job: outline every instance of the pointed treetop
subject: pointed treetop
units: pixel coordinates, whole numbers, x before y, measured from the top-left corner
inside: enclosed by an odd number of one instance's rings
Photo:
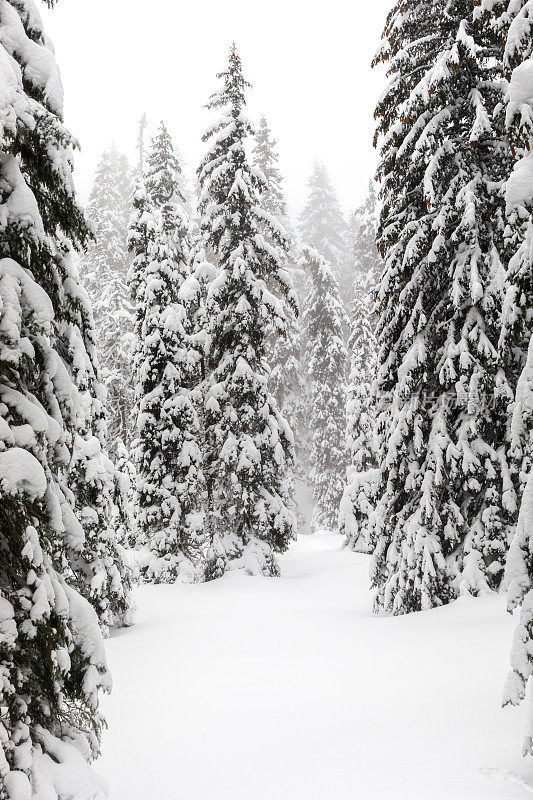
[[[223,87],[215,91],[211,96],[206,107],[209,109],[220,108],[226,105],[231,105],[231,114],[235,117],[239,115],[242,109],[246,104],[245,91],[253,85],[244,79],[242,67],[242,61],[238,52],[235,42],[233,42],[230,49],[227,69],[217,74],[217,78],[222,79],[224,83]]]
[[[181,183],[182,169],[176,154],[173,142],[164,122],[161,121],[157,132],[152,141],[152,148],[147,160],[146,173],[146,187],[152,198],[161,205],[173,201],[177,201],[184,205],[186,201],[182,191]]]
[[[255,136],[255,145],[253,151],[254,165],[260,169],[265,180],[265,188],[263,192],[263,206],[267,211],[283,220],[284,224],[287,224],[287,206],[282,186],[283,182],[282,176],[278,166],[279,158],[277,150],[277,142],[273,137],[265,116],[262,114]]]
[[[139,121],[139,130],[137,143],[137,147],[139,154],[139,159],[138,164],[139,170],[142,174],[144,167],[145,148],[144,143],[145,130],[147,126],[147,117],[146,113],[143,113]]]
[[[348,232],[341,205],[326,168],[322,163],[317,160],[313,164],[313,169],[308,181],[309,191],[308,199],[300,217],[300,230],[303,240],[313,246],[331,264],[339,280],[350,249],[347,244]]]

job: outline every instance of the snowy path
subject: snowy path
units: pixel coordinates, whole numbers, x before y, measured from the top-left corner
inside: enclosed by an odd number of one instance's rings
[[[377,619],[371,616],[367,558],[339,550],[340,539],[332,535],[302,536],[282,560],[283,577],[275,581],[232,574],[208,585],[144,587],[137,591],[138,622],[135,628],[119,633],[107,643],[115,690],[103,706],[111,728],[104,736],[104,756],[97,766],[111,783],[111,800],[382,800],[476,800],[533,798],[533,763],[519,757],[524,721],[523,711],[499,709],[513,625],[501,598],[463,600],[444,609],[397,619]]]

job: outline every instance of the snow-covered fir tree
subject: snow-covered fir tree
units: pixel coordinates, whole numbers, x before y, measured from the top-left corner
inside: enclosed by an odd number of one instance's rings
[[[301,264],[308,275],[309,285],[303,319],[304,330],[308,348],[306,355],[310,407],[311,451],[309,479],[313,487],[315,504],[311,526],[313,531],[320,529],[336,530],[340,502],[344,488],[347,463],[346,432],[346,407],[347,351],[342,332],[343,328],[348,322],[340,297],[338,284],[330,264],[314,248],[303,247]]]
[[[0,115],[0,242],[3,257],[0,261],[0,677],[0,797],[69,800],[73,784],[80,800],[107,796],[105,785],[87,764],[97,754],[103,721],[98,709],[98,692],[111,686],[96,613],[64,577],[71,575],[67,553],[84,551],[84,533],[67,488],[68,469],[76,440],[94,407],[81,404],[77,378],[81,369],[93,374],[96,362],[89,309],[73,262],[72,247],[81,248],[87,239],[86,223],[75,201],[71,172],[74,141],[62,125],[63,99],[59,73],[36,6],[29,0],[4,1],[0,10],[0,58],[2,65],[2,103]],[[55,780],[51,782],[49,765],[53,765]]]
[[[146,155],[145,135],[148,124],[146,113],[143,113],[139,121],[139,125],[136,148],[138,152],[137,167],[137,171],[138,175],[143,175],[145,163]]]
[[[253,151],[254,163],[262,171],[266,185],[262,193],[262,204],[263,208],[282,222],[287,234],[291,235],[291,228],[283,186],[283,180],[279,166],[279,155],[277,149],[277,142],[274,138],[265,116],[262,115],[255,133],[255,142]]]
[[[287,320],[287,324],[281,334],[275,327],[267,339],[266,359],[270,366],[269,387],[277,403],[283,417],[288,423],[295,439],[296,449],[295,456],[298,463],[303,459],[297,444],[301,441],[301,429],[303,421],[303,403],[304,385],[301,369],[301,340],[299,324],[294,308],[289,303],[285,303],[284,310]],[[294,254],[294,240],[283,187],[283,181],[278,164],[277,142],[273,138],[266,119],[263,115],[255,135],[254,163],[261,171],[266,180],[266,185],[262,192],[261,205],[278,223],[282,225],[288,236],[288,242],[286,248],[286,266],[295,277],[296,258]]]
[[[134,493],[136,482],[136,474],[134,465],[131,459],[129,451],[121,441],[117,446],[114,462],[114,490],[113,495],[114,527],[118,543],[123,547],[134,548],[136,541],[136,526],[134,508]]]
[[[144,203],[142,224],[150,232],[140,244],[146,244],[146,251],[136,255],[132,269],[134,274],[141,265],[144,269],[135,292],[137,342],[135,360],[137,411],[137,436],[135,443],[137,525],[141,544],[146,544],[148,551],[142,563],[142,573],[147,580],[157,582],[194,579],[203,525],[202,501],[203,483],[199,440],[200,430],[197,409],[199,397],[197,389],[202,355],[191,339],[191,324],[184,303],[180,300],[179,291],[187,276],[190,246],[189,221],[183,207],[184,198],[181,189],[181,171],[168,130],[161,124],[148,156],[144,181]]]
[[[326,169],[321,163],[315,162],[308,184],[309,190],[308,198],[300,217],[300,233],[302,242],[314,248],[330,263],[339,286],[341,299],[348,313],[353,299],[353,284],[352,261],[349,245],[349,230],[338,198]]]
[[[530,188],[533,171],[533,160],[530,154],[531,141],[533,137],[532,104],[527,93],[531,85],[531,54],[533,50],[533,6],[525,0],[520,0],[509,5],[503,3],[503,13],[496,18],[496,28],[506,41],[504,69],[511,79],[506,98],[506,120],[509,145],[517,159],[506,186],[507,222],[506,235],[511,254],[505,282],[505,297],[502,313],[502,323],[499,346],[501,358],[505,366],[512,388],[516,389],[521,374],[526,365],[533,318],[533,261],[531,248],[533,240],[533,194]],[[517,489],[520,496],[530,469],[530,420],[522,413],[514,414],[514,423],[510,429],[510,456]],[[514,411],[510,406],[510,417]],[[485,1],[480,10],[484,11]]]
[[[77,363],[73,372],[78,394],[78,402],[85,411],[85,421],[75,436],[72,456],[68,471],[68,490],[74,510],[83,530],[84,538],[83,548],[67,548],[67,554],[73,575],[71,582],[96,610],[103,631],[106,635],[110,627],[121,627],[133,624],[133,605],[131,597],[132,574],[126,562],[124,549],[119,542],[119,512],[114,503],[118,477],[116,469],[106,451],[107,428],[104,412],[104,392],[92,365],[90,360],[81,366]]]
[[[371,553],[373,548],[371,524],[379,482],[377,433],[375,427],[372,386],[377,368],[377,345],[375,335],[374,290],[377,284],[381,262],[376,248],[377,200],[374,188],[371,182],[365,203],[355,211],[352,220],[354,267],[354,300],[350,319],[351,335],[348,344],[350,368],[347,397],[347,436],[349,463],[346,486],[342,497],[339,515],[339,531],[346,539],[346,543],[357,552]]]
[[[130,302],[127,278],[130,258],[127,247],[127,230],[130,213],[131,176],[127,160],[113,147],[103,154],[98,165],[87,209],[87,213],[92,225],[95,238],[88,248],[81,265],[83,279],[90,296],[94,315],[99,359],[103,378],[107,391],[108,447],[113,456],[120,441],[127,446],[131,443],[133,398],[134,392],[132,364],[133,315]]]
[[[529,680],[533,672],[532,642],[533,638],[533,472],[531,468],[533,449],[533,339],[530,334],[533,317],[533,161],[532,157],[533,129],[533,1],[520,0],[504,6],[494,25],[505,40],[504,68],[510,79],[506,100],[506,120],[510,145],[518,159],[506,186],[508,224],[507,235],[513,251],[506,278],[506,294],[503,308],[500,353],[512,382],[519,373],[510,429],[510,454],[520,506],[517,528],[508,554],[505,573],[508,587],[508,607],[510,611],[520,607],[520,618],[515,633],[511,653],[511,671],[504,690],[504,704],[518,705],[525,698]],[[533,754],[533,723],[531,712],[523,752]],[[485,1],[479,11],[490,14],[492,6],[487,10]]]
[[[226,70],[219,75],[223,85],[210,97],[208,108],[219,111],[219,117],[203,136],[210,146],[198,169],[201,190],[199,207],[202,238],[206,251],[215,254],[218,271],[208,290],[207,307],[210,346],[207,355],[204,458],[208,494],[207,527],[210,539],[206,578],[216,578],[232,567],[242,567],[250,573],[278,575],[278,567],[275,555],[284,551],[294,533],[295,519],[289,507],[287,470],[292,458],[292,435],[268,387],[265,357],[267,333],[273,324],[282,332],[286,321],[281,300],[273,294],[272,287],[295,304],[289,272],[285,269],[287,238],[280,224],[261,205],[261,191],[264,187],[264,177],[250,162],[246,147],[253,132],[244,110],[247,84],[243,76],[240,57],[233,44]]]
[[[387,63],[392,78],[376,109],[378,124],[376,139],[381,141],[382,210],[377,244],[385,260],[379,295],[378,427],[386,432],[381,460],[383,480],[377,512],[377,542],[373,570],[377,610],[397,614],[441,605],[461,591],[475,593],[499,587],[514,512],[514,495],[504,448],[509,388],[497,354],[503,271],[505,266],[503,184],[510,167],[509,149],[504,141],[503,119],[493,114],[503,97],[502,62],[498,36],[487,17],[474,15],[472,3],[462,0],[439,5],[428,1],[409,5],[398,1],[388,16],[382,47],[375,61]]]
[[[373,181],[369,181],[365,200],[352,214],[350,219],[349,234],[350,247],[352,256],[352,265],[354,281],[362,277],[367,281],[367,285],[371,292],[375,288],[380,276],[382,261],[377,248],[376,239],[378,220],[378,200]]]
[[[508,592],[507,600],[509,612],[520,607],[520,618],[514,634],[510,660],[512,669],[504,687],[503,704],[519,705],[526,697],[527,687],[533,671],[532,643],[533,639],[533,471],[529,462],[529,471],[524,477],[524,484],[517,527],[507,557],[505,575]],[[530,343],[529,356],[517,387],[515,415],[516,424],[522,429],[526,422],[529,432],[528,448],[530,453],[533,446],[533,336]],[[533,718],[530,710],[527,733],[524,742],[523,753],[533,755]]]
[[[305,418],[305,410],[307,406],[305,396],[305,386],[303,368],[301,361],[301,338],[299,322],[292,308],[285,309],[287,323],[285,333],[278,333],[273,342],[269,337],[267,355],[266,359],[269,365],[268,385],[283,418],[287,423],[292,433],[294,441],[294,471],[298,474],[302,473],[306,452],[304,444],[308,422]]]

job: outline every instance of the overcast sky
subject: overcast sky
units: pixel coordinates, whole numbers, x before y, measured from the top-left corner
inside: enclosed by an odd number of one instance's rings
[[[52,12],[43,10],[48,34],[54,43],[65,89],[66,123],[83,148],[76,162],[76,182],[82,201],[86,201],[98,155],[114,140],[118,148],[134,159],[138,120],[145,110],[152,126],[164,119],[192,173],[205,149],[200,137],[210,118],[203,106],[218,83],[215,74],[225,67],[229,44],[235,39],[241,54],[246,77],[254,85],[249,94],[248,112],[253,119],[264,112],[278,142],[287,195],[293,215],[299,212],[306,199],[306,183],[315,158],[326,164],[345,209],[353,208],[362,200],[368,180],[373,174],[376,156],[372,148],[373,108],[386,80],[382,69],[370,70],[370,61],[379,43],[385,17],[394,0],[308,2],[298,0],[151,0],[60,0]]]

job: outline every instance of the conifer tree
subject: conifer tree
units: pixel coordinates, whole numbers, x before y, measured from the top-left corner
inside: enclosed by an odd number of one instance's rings
[[[148,123],[146,114],[144,111],[139,121],[139,127],[137,141],[138,160],[137,165],[137,172],[140,177],[144,172],[146,153],[145,140],[145,134]]]
[[[353,228],[354,278],[354,299],[351,317],[351,334],[348,346],[350,361],[350,374],[347,397],[347,438],[349,461],[346,486],[342,497],[339,515],[339,531],[346,539],[346,543],[357,552],[371,553],[373,549],[372,521],[379,479],[377,460],[378,447],[372,396],[372,384],[377,368],[377,345],[375,335],[374,290],[378,280],[379,260],[375,242],[376,230],[376,194],[371,183],[366,201],[354,214],[352,221]]]
[[[147,160],[143,193],[135,195],[136,210],[142,199],[142,217],[134,220],[133,244],[147,247],[138,254],[131,269],[134,276],[137,337],[135,368],[137,380],[137,438],[135,442],[137,524],[140,535],[140,544],[147,543],[149,554],[142,568],[147,580],[158,582],[193,579],[203,526],[202,499],[203,486],[196,393],[201,357],[191,338],[191,326],[186,307],[179,297],[179,290],[187,277],[190,246],[189,221],[182,206],[184,200],[181,190],[181,170],[165,125],[161,125]]]
[[[258,127],[255,133],[255,143],[253,151],[255,165],[262,171],[266,185],[262,195],[262,206],[265,211],[279,219],[284,225],[286,233],[290,234],[290,223],[285,196],[283,189],[283,181],[279,166],[279,156],[277,150],[277,142],[273,137],[265,115],[260,118]]]
[[[504,68],[511,81],[507,93],[506,119],[509,143],[518,159],[506,186],[508,225],[506,233],[513,253],[506,276],[506,294],[503,308],[500,353],[513,386],[519,374],[509,434],[509,449],[520,507],[517,527],[508,553],[505,574],[508,591],[508,607],[510,611],[520,608],[520,618],[515,632],[511,653],[511,671],[505,686],[503,703],[517,705],[525,699],[528,683],[533,671],[532,643],[533,637],[533,472],[531,468],[533,449],[533,340],[531,332],[533,297],[533,195],[531,178],[533,167],[531,148],[533,141],[533,1],[520,0],[511,4],[500,4],[496,18],[493,23],[505,42]],[[533,754],[533,740],[530,720],[523,748],[524,754]],[[484,2],[480,10],[481,14],[489,14],[495,10]]]
[[[533,657],[532,653],[533,627],[533,472],[528,455],[529,469],[523,477],[524,484],[517,527],[508,553],[505,571],[506,583],[508,587],[507,603],[510,612],[520,607],[520,619],[515,631],[511,652],[511,671],[504,688],[503,704],[519,705],[525,698],[529,681],[533,672]],[[529,356],[517,387],[515,415],[515,421],[520,428],[527,427],[529,434],[527,444],[528,453],[532,453],[533,441],[533,336],[530,343]],[[523,747],[523,753],[533,755],[533,738],[530,721]],[[530,77],[533,71],[530,66]]]
[[[506,235],[511,254],[505,282],[505,297],[502,313],[502,326],[499,344],[501,358],[505,366],[512,388],[516,389],[520,376],[526,365],[533,315],[533,260],[531,254],[531,244],[533,240],[533,195],[529,189],[533,160],[530,154],[533,135],[532,111],[527,92],[531,84],[531,56],[533,49],[533,6],[525,0],[512,5],[496,18],[496,27],[506,42],[504,61],[504,69],[511,79],[506,98],[506,121],[509,144],[518,159],[506,185],[507,223]],[[531,421],[525,411],[514,414],[514,422],[510,429],[510,456],[517,489],[520,496],[531,465],[530,438]],[[512,405],[508,414],[513,415]]]
[[[127,274],[130,260],[127,248],[127,228],[130,212],[130,180],[128,162],[114,148],[104,153],[98,165],[87,211],[95,236],[82,260],[82,275],[91,300],[95,323],[99,360],[107,391],[108,441],[109,451],[114,455],[120,441],[129,446],[131,439],[133,400],[132,355],[133,319],[127,282]]]
[[[502,272],[505,263],[503,185],[510,163],[501,118],[493,115],[503,96],[501,56],[497,34],[486,18],[476,15],[467,0],[439,5],[423,1],[410,7],[398,1],[387,19],[383,46],[375,61],[389,64],[391,83],[377,106],[377,140],[382,137],[380,173],[383,201],[378,242],[385,264],[379,295],[380,313],[378,332],[380,369],[376,386],[380,399],[377,427],[386,431],[386,446],[380,457],[383,467],[383,485],[377,514],[378,536],[373,571],[377,610],[400,614],[446,603],[460,590],[476,594],[500,586],[514,502],[504,444],[509,387],[497,358]]]
[[[311,526],[314,531],[323,528],[336,531],[339,506],[344,486],[347,463],[346,440],[346,402],[347,352],[342,333],[343,324],[348,324],[339,293],[339,289],[330,264],[313,248],[304,247],[301,263],[309,277],[309,286],[303,320],[305,335],[309,347],[306,357],[308,368],[308,384],[310,397],[310,426],[312,433],[311,465],[310,480],[314,488],[315,506]]]
[[[351,215],[349,230],[350,250],[351,248],[354,281],[361,277],[365,278],[370,292],[375,289],[380,276],[382,263],[376,244],[376,238],[378,222],[378,200],[373,181],[369,181],[365,200]]]
[[[3,2],[0,23],[3,101],[0,116],[0,170],[1,174],[0,259],[0,606],[0,798],[46,797],[52,800],[69,800],[73,784],[80,800],[106,796],[106,788],[87,763],[97,754],[103,721],[98,709],[98,692],[110,686],[96,612],[66,580],[70,575],[68,552],[83,552],[84,534],[66,485],[75,439],[84,424],[91,424],[92,407],[79,406],[78,370],[93,371],[96,364],[90,316],[73,261],[72,247],[80,249],[89,236],[83,215],[75,201],[71,175],[74,141],[62,124],[62,91],[59,73],[36,7],[28,0]],[[45,764],[53,762],[56,781],[51,786]]]
[[[294,531],[294,517],[288,508],[287,469],[292,457],[291,432],[268,388],[265,355],[267,331],[274,325],[282,330],[285,317],[282,304],[269,287],[273,286],[295,304],[289,274],[285,268],[286,233],[260,205],[260,194],[264,186],[264,178],[250,163],[246,148],[253,131],[244,113],[245,92],[249,85],[244,79],[240,57],[233,44],[227,69],[219,75],[223,85],[210,98],[207,108],[221,111],[219,119],[203,136],[210,144],[198,170],[200,185],[200,225],[204,248],[215,255],[218,271],[209,288],[207,306],[210,345],[206,359],[205,426],[204,458],[208,495],[207,525],[210,541],[206,578],[216,578],[232,567],[241,567],[251,573],[278,575],[276,555],[286,549]]]
[[[136,524],[134,510],[134,492],[136,481],[135,467],[131,460],[129,452],[123,443],[119,442],[114,463],[114,469],[115,477],[113,485],[113,495],[114,527],[117,541],[123,548],[134,548],[136,541]]]
[[[300,361],[301,353],[301,340],[298,320],[294,310],[288,302],[283,309],[288,320],[282,333],[275,328],[270,332],[267,341],[266,359],[270,365],[269,387],[277,403],[283,417],[287,421],[296,441],[301,441],[300,430],[303,420],[303,412],[302,401],[304,392]],[[293,236],[278,163],[277,143],[273,138],[265,117],[262,116],[255,136],[254,163],[261,171],[266,180],[266,185],[261,196],[261,207],[272,216],[276,223],[282,225],[288,236],[288,243],[286,249],[286,265],[294,277],[295,271],[295,262]],[[301,452],[294,452],[298,463],[301,459]]]
[[[348,227],[344,218],[339,200],[336,194],[326,169],[321,163],[315,162],[308,184],[309,188],[309,196],[300,218],[300,232],[302,241],[316,249],[332,267],[335,278],[339,284],[341,299],[348,313],[353,299],[353,279]]]
[[[71,503],[83,530],[84,543],[82,549],[68,548],[67,553],[72,574],[71,582],[96,610],[103,632],[107,635],[110,627],[121,627],[133,624],[133,603],[131,597],[132,574],[126,563],[124,551],[119,542],[118,511],[114,504],[117,476],[115,467],[106,452],[107,429],[104,408],[104,394],[92,363],[88,360],[82,369],[78,364],[74,372],[79,404],[87,410],[84,423],[74,438],[72,455],[68,472],[68,493],[72,493]]]

